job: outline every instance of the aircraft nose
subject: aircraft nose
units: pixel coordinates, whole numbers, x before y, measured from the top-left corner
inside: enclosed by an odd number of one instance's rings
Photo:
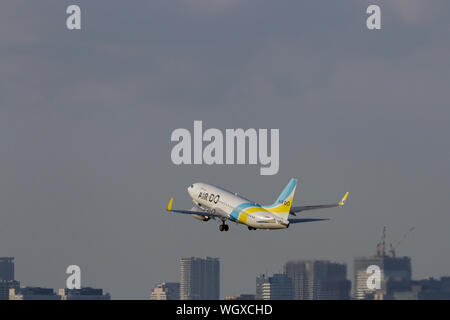
[[[194,190],[194,186],[192,183],[187,189],[188,193],[191,194],[192,194]]]

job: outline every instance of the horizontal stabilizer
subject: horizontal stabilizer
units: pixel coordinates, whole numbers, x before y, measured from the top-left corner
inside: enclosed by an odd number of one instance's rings
[[[329,220],[331,219],[326,219],[316,218],[318,219],[310,218],[306,218],[302,219],[288,219],[289,223],[293,224],[298,223],[304,223],[309,222],[322,221]]]
[[[291,208],[289,213],[295,216],[295,212],[296,213],[304,211],[320,209],[330,208],[342,206],[344,205],[347,199],[349,193],[347,192],[341,200],[340,202],[331,204],[313,205],[303,206],[291,207]]]

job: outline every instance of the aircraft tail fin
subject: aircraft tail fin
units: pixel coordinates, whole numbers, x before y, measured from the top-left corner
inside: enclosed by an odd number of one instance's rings
[[[275,215],[283,219],[284,220],[288,220],[290,210],[292,205],[295,192],[297,184],[297,178],[292,178],[288,184],[281,193],[277,200],[272,205],[268,206],[263,206],[263,208]]]

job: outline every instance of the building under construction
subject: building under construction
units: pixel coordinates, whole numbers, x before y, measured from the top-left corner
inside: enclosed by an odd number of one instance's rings
[[[353,295],[355,299],[390,299],[389,283],[396,282],[410,282],[412,278],[411,259],[408,257],[396,257],[395,251],[399,244],[406,238],[407,234],[413,231],[413,227],[394,245],[390,244],[389,256],[386,252],[386,227],[384,227],[382,239],[377,245],[376,255],[369,257],[356,257],[354,260],[354,290]],[[369,279],[373,274],[368,270],[369,266],[377,266],[380,270],[380,287],[375,289],[367,283]]]

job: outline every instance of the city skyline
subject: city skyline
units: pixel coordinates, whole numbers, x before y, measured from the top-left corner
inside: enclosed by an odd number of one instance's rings
[[[337,300],[360,299],[404,299],[416,299],[420,294],[420,287],[425,286],[423,297],[435,297],[439,281],[446,281],[442,285],[446,293],[446,299],[450,298],[450,274],[446,274],[436,278],[432,277],[420,279],[413,277],[411,257],[398,257],[390,255],[383,251],[377,251],[374,255],[354,257],[353,262],[355,271],[351,276],[347,272],[348,264],[327,260],[312,260],[298,259],[282,262],[283,272],[253,274],[256,284],[254,291],[243,292],[234,287],[233,293],[219,294],[220,283],[227,280],[222,278],[219,258],[199,257],[179,258],[179,282],[162,280],[155,284],[146,297],[139,300],[230,300],[243,298],[261,300]],[[88,286],[84,286],[80,289],[61,289],[55,290],[46,286],[26,286],[14,278],[14,257],[0,257],[0,300],[12,295],[17,299],[50,300],[90,299],[100,300],[111,299],[110,293],[103,294],[103,289],[94,289]],[[381,287],[375,291],[366,287],[367,279],[370,274],[367,268],[374,265],[379,266],[381,270]],[[15,293],[8,290],[7,286],[15,289]],[[389,289],[389,283],[393,282],[394,288]],[[289,278],[289,290],[285,287]],[[395,289],[401,290],[394,294]],[[215,280],[219,282],[214,285]]]

